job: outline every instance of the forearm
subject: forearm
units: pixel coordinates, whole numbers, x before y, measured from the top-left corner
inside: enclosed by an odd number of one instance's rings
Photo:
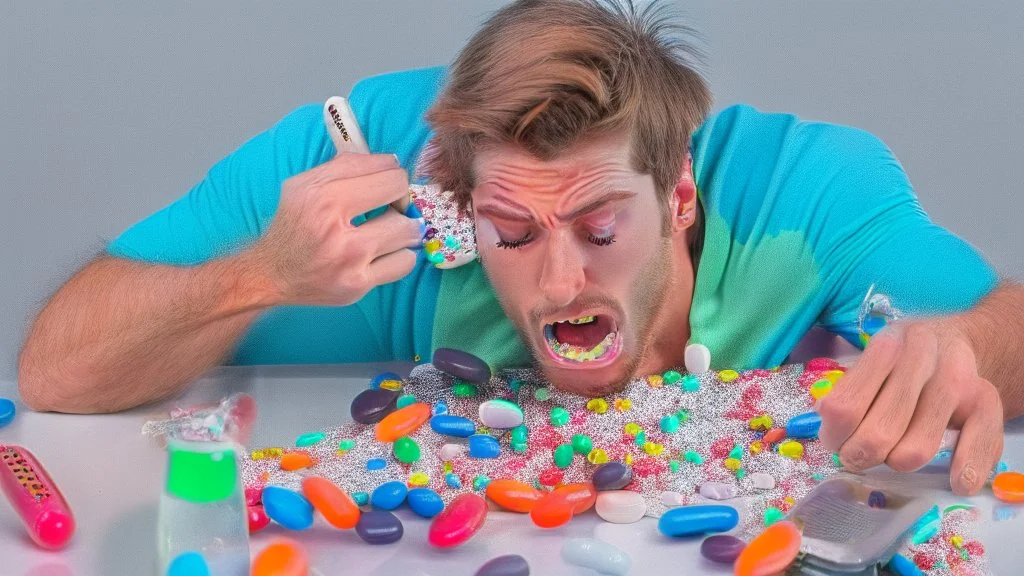
[[[1003,282],[973,309],[958,316],[959,322],[975,352],[979,374],[991,382],[999,391],[1003,405],[1005,418],[1010,419],[1024,415],[1024,343],[1024,285],[1012,282]]]
[[[35,321],[19,360],[19,384],[23,398],[32,408],[70,412],[100,412],[120,410],[176,393],[222,359],[261,311],[273,304],[273,293],[261,281],[253,260],[242,256],[193,267],[150,265],[103,256],[86,267],[57,292]]]

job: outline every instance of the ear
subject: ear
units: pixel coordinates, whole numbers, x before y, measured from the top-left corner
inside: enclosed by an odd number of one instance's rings
[[[697,198],[696,187],[692,171],[692,156],[688,153],[682,167],[680,177],[669,199],[670,217],[673,232],[681,232],[691,227],[696,220],[697,208]]]

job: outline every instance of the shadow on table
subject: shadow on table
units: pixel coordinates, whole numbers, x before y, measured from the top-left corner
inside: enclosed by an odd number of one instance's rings
[[[155,502],[134,508],[131,512],[117,519],[110,530],[105,534],[100,544],[98,570],[94,573],[106,576],[137,576],[156,573],[157,563],[157,536],[158,508]]]

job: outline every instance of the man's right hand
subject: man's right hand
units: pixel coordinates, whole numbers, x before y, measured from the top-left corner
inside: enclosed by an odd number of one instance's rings
[[[416,256],[412,249],[420,245],[424,230],[420,222],[391,210],[356,227],[350,223],[357,216],[405,197],[409,194],[407,175],[393,155],[342,153],[326,163],[288,179],[283,183],[278,211],[267,233],[250,251],[282,304],[327,305],[343,306],[356,302],[373,287],[399,280],[414,269]]]

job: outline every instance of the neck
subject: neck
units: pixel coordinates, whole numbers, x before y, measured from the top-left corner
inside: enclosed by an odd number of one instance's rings
[[[638,369],[638,375],[659,374],[673,367],[682,366],[684,359],[685,347],[690,337],[689,313],[692,301],[695,275],[688,245],[684,242],[673,242],[670,275],[663,304],[656,314],[652,328],[653,336]]]

